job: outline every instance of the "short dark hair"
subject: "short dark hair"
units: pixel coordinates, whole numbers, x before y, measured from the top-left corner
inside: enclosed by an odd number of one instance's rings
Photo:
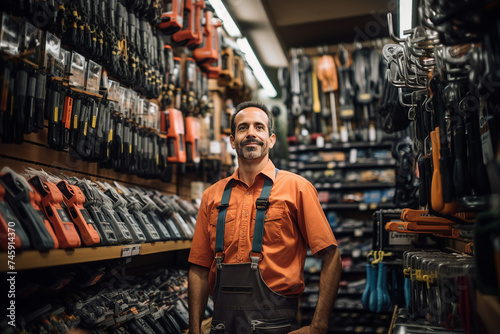
[[[231,117],[231,134],[234,138],[236,130],[236,125],[234,121],[237,114],[242,110],[246,108],[253,107],[260,109],[264,112],[265,112],[268,117],[268,127],[269,135],[272,135],[274,132],[273,123],[273,119],[272,114],[268,108],[264,103],[257,101],[246,101],[241,103],[236,106],[235,111]]]

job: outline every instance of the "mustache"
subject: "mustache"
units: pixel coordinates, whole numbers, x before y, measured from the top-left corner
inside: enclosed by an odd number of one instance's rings
[[[265,143],[261,141],[256,139],[251,138],[241,142],[241,146],[244,146],[250,143],[255,143],[261,146],[265,145],[263,144]]]

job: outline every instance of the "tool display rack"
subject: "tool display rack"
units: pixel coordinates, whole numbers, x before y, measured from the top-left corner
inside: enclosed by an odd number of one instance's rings
[[[289,170],[302,176],[307,171],[386,169],[395,167],[397,162],[393,159],[373,159],[350,163],[348,158],[351,149],[364,150],[390,150],[392,142],[354,142],[337,144],[327,143],[322,147],[311,145],[301,145],[289,146]],[[365,333],[375,333],[386,332],[390,325],[391,313],[373,313],[364,309],[361,303],[362,290],[345,289],[341,287],[330,319],[329,332],[342,333],[350,333],[358,331]],[[370,221],[374,211],[383,208],[395,208],[391,201],[374,203],[361,202],[353,203],[322,203],[322,207],[327,217],[330,212],[340,212],[344,218],[350,218]],[[311,304],[317,297],[319,288],[320,268],[314,265],[305,273],[306,289],[301,299],[300,314],[300,319],[303,324],[310,323],[315,309]],[[342,258],[352,262],[352,266],[342,271],[341,281],[351,282],[366,279],[366,271],[364,265],[366,257],[369,251],[355,251],[347,250],[343,252],[340,246]],[[329,184],[311,182],[319,192],[330,191],[368,190],[389,189],[394,187],[393,183],[367,182],[333,182]],[[373,227],[362,227],[348,228],[344,226],[338,229],[332,228],[337,240],[347,237],[356,242],[365,245],[367,249],[371,247]],[[347,161],[336,161],[304,162],[299,159],[299,154],[320,154],[320,152],[332,152],[341,151],[346,153]],[[306,261],[313,260],[310,251]]]

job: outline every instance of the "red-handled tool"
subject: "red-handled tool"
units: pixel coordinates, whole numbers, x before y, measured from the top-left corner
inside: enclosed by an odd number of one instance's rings
[[[182,163],[186,163],[185,137],[184,122],[182,112],[179,110],[174,108],[170,108],[165,111],[168,121],[167,135],[168,149],[168,162]]]
[[[165,7],[167,11],[162,13],[160,22],[158,26],[160,30],[166,34],[173,34],[179,31],[183,26],[184,1],[185,0],[171,0],[166,2]]]
[[[42,210],[47,218],[53,226],[56,235],[59,241],[61,248],[73,248],[81,246],[81,240],[72,221],[70,220],[65,211],[60,204],[63,200],[63,196],[57,187],[53,183],[47,182],[43,182],[39,176],[36,176],[29,179],[28,181],[36,192],[41,196],[41,204]]]
[[[57,183],[57,187],[61,193],[71,218],[78,228],[83,241],[86,246],[98,244],[101,242],[101,238],[97,229],[89,214],[82,204],[85,202],[85,197],[79,186],[71,185],[66,181],[64,180]]]

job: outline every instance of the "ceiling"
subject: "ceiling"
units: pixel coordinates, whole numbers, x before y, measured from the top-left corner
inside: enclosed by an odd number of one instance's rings
[[[231,15],[243,34],[248,40],[269,78],[278,92],[280,91],[277,76],[277,68],[288,66],[287,57],[291,48],[303,48],[315,50],[319,46],[330,46],[342,43],[364,42],[370,40],[389,36],[386,16],[387,12],[392,12],[396,16],[398,0],[351,0],[347,1],[339,0],[222,0]]]

